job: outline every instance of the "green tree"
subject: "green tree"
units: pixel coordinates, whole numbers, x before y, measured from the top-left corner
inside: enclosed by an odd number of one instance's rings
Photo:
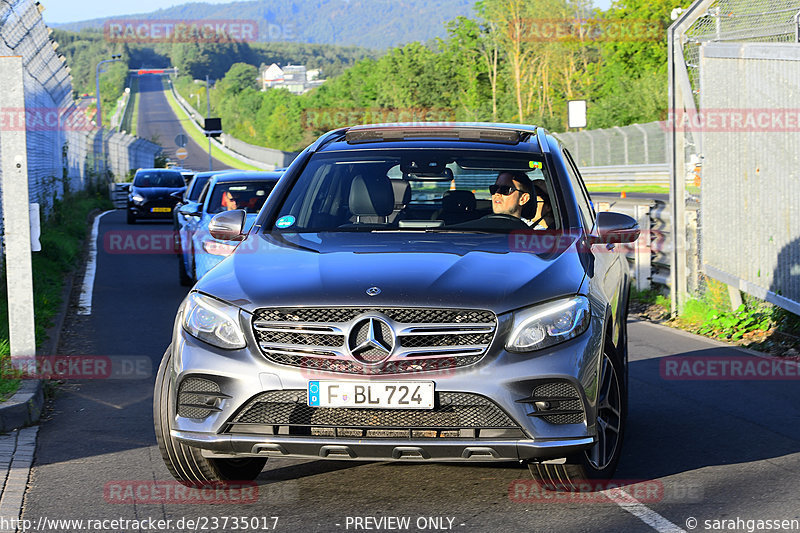
[[[220,89],[228,95],[236,96],[246,89],[258,89],[257,81],[258,75],[258,71],[256,67],[245,63],[234,63],[220,83]]]
[[[597,91],[588,110],[591,127],[606,127],[664,119],[667,107],[667,45],[666,30],[670,23],[670,12],[676,5],[669,0],[617,0],[605,14],[605,23],[618,30],[626,27],[633,30],[621,34],[621,39],[603,42],[601,48],[603,66],[597,77]]]

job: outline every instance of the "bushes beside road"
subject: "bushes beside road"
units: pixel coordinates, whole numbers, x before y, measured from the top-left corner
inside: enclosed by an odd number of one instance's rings
[[[46,221],[42,220],[42,232],[40,240],[43,251],[33,253],[32,259],[36,337],[37,345],[41,345],[47,338],[46,332],[59,310],[62,303],[62,295],[66,275],[77,267],[82,256],[84,240],[86,236],[89,214],[96,209],[113,209],[110,200],[96,191],[66,195],[62,200],[54,200],[54,206],[51,214]],[[5,268],[0,273],[0,368],[5,368],[9,352],[8,311],[8,301]],[[18,388],[19,380],[9,379],[4,372],[0,380],[0,400],[14,393]]]

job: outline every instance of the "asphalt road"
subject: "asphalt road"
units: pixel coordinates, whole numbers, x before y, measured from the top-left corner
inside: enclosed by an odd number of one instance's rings
[[[155,142],[163,147],[166,155],[173,161],[179,162],[182,167],[198,171],[209,171],[209,161],[207,147],[202,148],[193,140],[189,136],[186,148],[188,155],[185,160],[180,161],[175,154],[178,147],[175,142],[175,138],[184,131],[184,124],[186,128],[194,127],[188,124],[189,119],[184,116],[178,118],[172,110],[163,92],[163,87],[160,75],[140,75],[139,90],[140,104],[137,131],[138,136]],[[221,170],[229,167],[213,158],[213,170]]]
[[[155,444],[151,402],[154,377],[114,381],[100,379],[67,382],[58,389],[52,416],[41,424],[38,447],[24,507],[25,519],[172,519],[172,527],[141,531],[193,531],[199,528],[177,527],[177,520],[201,517],[278,517],[277,531],[357,531],[355,517],[409,517],[412,532],[427,524],[427,529],[465,531],[641,532],[691,530],[685,525],[691,516],[700,521],[696,531],[706,531],[703,520],[800,519],[800,409],[798,381],[669,380],[660,375],[661,360],[673,356],[730,358],[743,353],[710,341],[646,323],[630,323],[630,409],[626,440],[617,476],[624,483],[645,479],[654,489],[639,506],[598,495],[582,500],[531,500],[521,503],[508,496],[529,473],[515,464],[406,464],[310,460],[271,459],[258,480],[258,502],[245,504],[117,503],[108,487],[121,480],[150,482],[171,480]],[[102,218],[92,316],[68,318],[60,353],[148,357],[154,371],[170,338],[175,312],[186,291],[178,285],[175,256],[164,254],[117,254],[104,245],[106,233],[130,231],[120,210]],[[152,223],[135,227],[136,232],[169,230],[168,224]],[[74,526],[49,531],[86,531],[82,529]],[[231,522],[226,530],[219,526],[206,530],[234,531]],[[445,517],[441,525],[427,519]],[[714,531],[737,531],[729,526]]]

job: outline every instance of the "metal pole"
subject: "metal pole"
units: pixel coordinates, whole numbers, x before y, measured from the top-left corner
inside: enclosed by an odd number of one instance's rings
[[[795,32],[795,41],[796,43],[800,43],[800,12],[799,12],[794,16]]]
[[[209,76],[207,73],[206,80],[206,91],[207,109],[207,113],[206,118],[210,118],[210,103],[209,80]],[[209,171],[213,171],[213,162],[211,150],[212,144],[211,140],[211,136],[206,133],[208,140],[209,169]]]
[[[686,32],[709,8],[714,0],[699,0],[691,5],[668,29],[668,85],[669,103],[668,116],[672,115],[668,131],[670,155],[670,208],[673,228],[672,240],[670,279],[671,312],[673,316],[681,312],[688,296],[686,273],[687,265],[685,208],[686,152],[686,137],[687,131],[682,123],[684,114],[690,112],[690,121],[697,112],[691,86],[686,69],[682,40]],[[698,131],[695,136],[695,151],[701,151],[701,136]]]
[[[24,122],[17,127],[5,128],[0,137],[0,151],[2,155],[2,199],[4,222],[10,353],[13,362],[32,357],[36,355],[31,254],[31,240],[26,130]],[[23,62],[20,56],[0,57],[0,108],[7,109],[24,109]]]

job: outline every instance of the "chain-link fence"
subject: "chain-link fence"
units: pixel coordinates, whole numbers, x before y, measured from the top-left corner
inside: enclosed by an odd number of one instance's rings
[[[155,144],[126,135],[103,132],[87,119],[86,110],[76,106],[72,98],[72,81],[65,57],[57,53],[55,42],[50,39],[49,31],[42,19],[39,4],[31,0],[0,0],[0,56],[21,56],[23,65],[24,109],[0,109],[0,135],[24,133],[26,138],[30,203],[40,203],[43,216],[48,214],[55,198],[61,198],[66,191],[83,190],[94,181],[94,185],[99,185],[100,176],[124,179],[131,168],[153,165],[160,148]],[[101,157],[101,153],[108,156],[108,170]]]
[[[685,221],[687,213],[681,177],[693,167],[701,167],[699,258],[703,273],[759,298],[800,314],[800,195],[800,111],[797,106],[800,71],[800,0],[696,0],[669,30],[670,60],[670,164],[674,220]],[[688,251],[694,243],[677,231],[673,259],[672,280],[674,310],[680,310],[695,283],[684,267],[693,259]]]
[[[667,150],[667,131],[665,122],[660,121],[641,124],[634,124],[629,126],[561,133],[556,135],[568,148],[579,167],[646,165],[657,165],[664,166],[668,163]]]

